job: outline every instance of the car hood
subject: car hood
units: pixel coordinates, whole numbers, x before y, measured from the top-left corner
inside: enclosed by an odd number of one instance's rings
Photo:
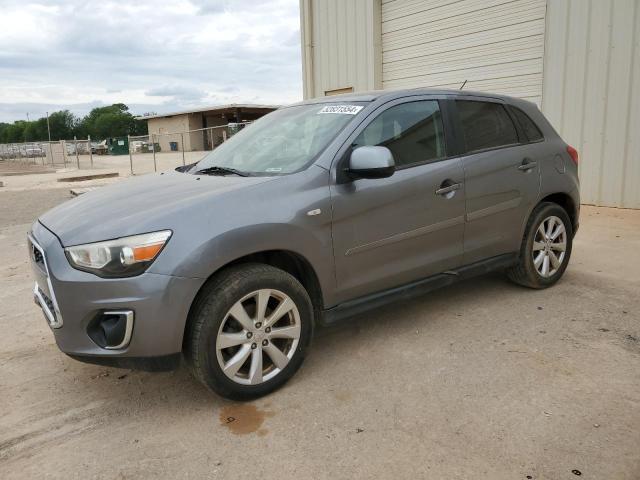
[[[173,229],[185,223],[185,213],[190,210],[215,209],[214,198],[270,180],[274,177],[202,176],[173,172],[166,172],[161,174],[152,174],[130,179],[86,193],[60,205],[42,215],[38,220],[59,238],[63,246],[68,246],[94,242],[165,229]]]

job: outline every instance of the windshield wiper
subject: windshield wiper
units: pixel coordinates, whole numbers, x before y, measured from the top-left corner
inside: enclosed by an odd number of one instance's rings
[[[233,168],[217,166],[211,166],[194,172],[194,174],[201,174],[205,175],[214,174],[212,175],[218,174],[222,174],[229,173],[244,177],[250,176],[249,172],[244,172]]]

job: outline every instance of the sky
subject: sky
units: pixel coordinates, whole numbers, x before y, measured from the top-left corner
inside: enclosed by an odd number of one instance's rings
[[[161,113],[191,108],[230,103],[254,103],[283,104],[301,100],[302,94],[299,0],[173,0],[169,2],[155,0],[48,0],[0,0],[0,121],[35,119],[55,110],[68,109],[80,117],[96,106],[126,103],[134,114]]]

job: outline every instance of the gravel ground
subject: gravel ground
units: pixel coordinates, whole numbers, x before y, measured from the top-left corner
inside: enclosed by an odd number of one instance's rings
[[[497,274],[468,281],[410,302],[391,305],[337,327],[319,331],[305,364],[287,387],[263,399],[243,404],[228,402],[206,391],[182,369],[170,373],[152,374],[80,364],[59,352],[40,312],[31,301],[31,280],[26,257],[25,234],[36,215],[69,197],[66,189],[40,187],[29,191],[0,190],[0,440],[0,479],[44,478],[294,478],[573,479],[640,479],[640,224],[640,211],[584,207],[571,263],[562,281],[550,290],[534,291],[516,287]]]

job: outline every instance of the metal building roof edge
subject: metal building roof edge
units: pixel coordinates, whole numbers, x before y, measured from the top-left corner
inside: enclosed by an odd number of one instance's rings
[[[136,116],[135,118],[139,120],[145,120],[168,117],[187,114],[230,109],[241,108],[251,108],[270,109],[274,110],[280,108],[282,105],[253,104],[231,103],[233,104],[218,105],[205,107],[194,109],[188,109],[179,111],[169,112],[161,114],[147,115]]]

